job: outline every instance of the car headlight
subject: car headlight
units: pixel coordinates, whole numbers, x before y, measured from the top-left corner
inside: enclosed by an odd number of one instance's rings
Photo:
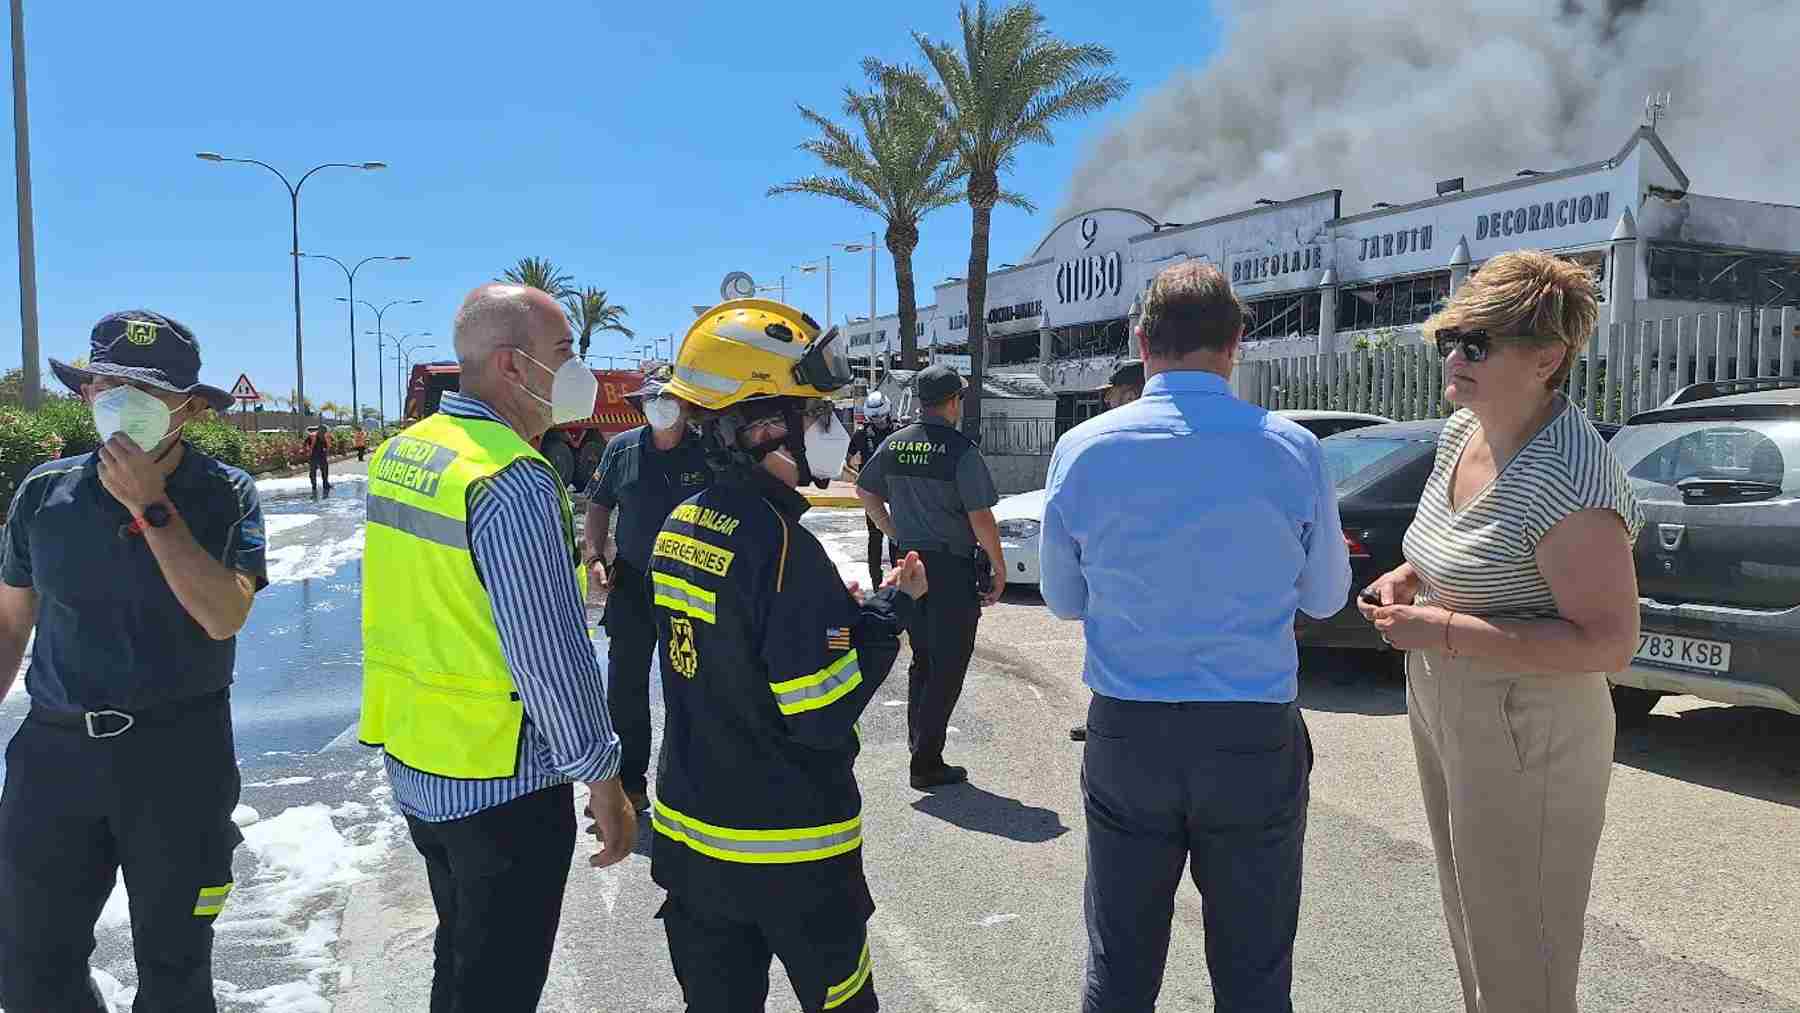
[[[1039,533],[1041,526],[1041,522],[1034,519],[1022,518],[1005,520],[998,523],[998,532],[1001,537],[1017,540],[1026,540],[1036,537]]]

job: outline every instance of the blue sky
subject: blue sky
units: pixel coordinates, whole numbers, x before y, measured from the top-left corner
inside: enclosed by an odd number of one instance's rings
[[[911,29],[942,38],[956,33],[955,4],[545,4],[528,6],[323,0],[282,5],[213,2],[80,4],[25,0],[41,339],[44,356],[84,355],[90,325],[108,311],[145,305],[187,322],[202,340],[208,380],[226,386],[243,371],[267,394],[288,392],[295,380],[288,199],[280,182],[263,168],[197,161],[201,149],[261,159],[296,174],[321,161],[387,160],[387,171],[321,170],[301,191],[301,248],[353,262],[371,254],[411,254],[412,263],[370,263],[356,276],[359,300],[423,299],[387,312],[388,333],[433,332],[434,356],[449,355],[449,324],[462,294],[524,255],[546,256],[630,309],[637,341],[605,334],[593,351],[612,355],[685,328],[693,305],[715,300],[721,276],[738,268],[771,285],[786,270],[790,301],[823,316],[824,280],[790,270],[880,226],[874,217],[817,197],[764,198],[765,188],[813,170],[795,101],[835,113],[845,84],[859,83],[862,57],[915,60]],[[1042,7],[1059,36],[1111,46],[1133,92],[1110,112],[1060,129],[1056,148],[1026,150],[1008,184],[1040,206],[1036,216],[1001,208],[995,215],[993,263],[1022,258],[1046,231],[1088,138],[1176,72],[1205,63],[1217,46],[1220,26],[1205,3],[1163,5],[1153,18],[1124,18],[1106,4],[1048,2]],[[301,276],[308,397],[349,403],[351,375],[343,273],[329,262],[304,261]],[[929,217],[914,261],[923,305],[935,281],[966,270],[969,216],[965,205]],[[4,199],[0,220],[0,371],[19,365],[15,207]],[[833,313],[867,312],[867,258],[834,255]],[[361,401],[374,404],[375,339],[357,334]],[[877,308],[893,312],[892,264],[881,250]],[[391,413],[394,366],[382,369]],[[373,329],[372,314],[358,310],[357,331]]]

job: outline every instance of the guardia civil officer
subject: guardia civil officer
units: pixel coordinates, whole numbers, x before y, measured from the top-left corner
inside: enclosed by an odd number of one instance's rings
[[[906,551],[920,554],[935,590],[923,600],[909,629],[912,653],[908,692],[908,720],[912,786],[920,791],[967,780],[965,768],[946,764],[943,754],[949,721],[961,693],[974,646],[981,608],[998,602],[1005,585],[1004,566],[991,566],[992,583],[984,596],[977,591],[977,550],[983,550],[990,564],[1003,561],[993,509],[999,495],[977,446],[961,432],[964,380],[949,366],[937,365],[922,370],[913,380],[922,408],[920,421],[893,433],[859,475],[858,494],[870,519]]]
[[[894,431],[895,423],[889,401],[881,391],[873,391],[866,397],[864,408],[865,425],[852,436],[847,464],[849,468],[860,471],[874,456],[882,441]],[[887,538],[871,517],[864,516],[869,539],[867,554],[871,587],[880,586],[882,579],[883,542],[887,540],[887,557],[890,565],[898,565],[898,546]]]
[[[743,299],[715,307],[689,328],[666,392],[686,402],[701,428],[716,478],[711,486],[675,509],[654,542],[651,571],[666,709],[665,745],[654,807],[653,879],[670,892],[661,911],[672,961],[690,1012],[733,1013],[764,1010],[771,953],[782,960],[803,1011],[861,1013],[877,1009],[866,927],[874,906],[863,873],[861,799],[852,768],[859,749],[857,721],[897,657],[899,632],[927,586],[923,564],[912,555],[890,574],[884,587],[860,600],[849,591],[817,538],[799,523],[808,503],[795,489],[810,481],[822,486],[840,472],[850,440],[824,398],[850,381],[838,332],[822,334],[810,317],[780,303]]]
[[[643,386],[626,397],[638,403],[649,424],[615,435],[607,445],[586,492],[589,498],[584,527],[585,556],[592,579],[609,588],[603,620],[608,636],[608,706],[622,749],[619,777],[627,795],[639,811],[647,808],[647,774],[652,734],[648,680],[656,641],[648,583],[649,558],[654,538],[673,508],[710,483],[711,475],[698,435],[686,424],[686,403],[664,393],[670,374],[664,366],[647,377]],[[617,542],[608,531],[617,512]]]
[[[106,316],[92,330],[89,364],[82,369],[51,359],[54,375],[89,403],[102,444],[97,451],[48,463],[33,470],[13,493],[0,574],[0,699],[15,678],[29,635],[36,628],[26,680],[31,710],[8,748],[4,793],[0,797],[0,1006],[8,1010],[100,1013],[104,1008],[88,973],[94,925],[123,868],[138,976],[137,1013],[215,1011],[211,957],[214,924],[232,888],[232,853],[242,838],[231,818],[240,790],[229,702],[237,635],[266,579],[264,524],[253,480],[179,439],[183,424],[233,403],[226,391],[199,382],[200,351],[192,331],[167,316],[135,309]]]

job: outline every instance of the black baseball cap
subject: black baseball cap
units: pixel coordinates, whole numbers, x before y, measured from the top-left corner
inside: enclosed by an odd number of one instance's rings
[[[966,383],[958,372],[948,365],[939,364],[930,366],[919,372],[914,379],[914,385],[921,402],[926,405],[937,405],[961,394],[966,387]]]
[[[1113,387],[1125,385],[1142,387],[1145,382],[1145,370],[1143,360],[1134,358],[1129,358],[1120,361],[1113,371],[1106,386]]]
[[[205,401],[212,408],[223,412],[235,403],[228,391],[198,382],[198,373],[201,363],[199,345],[190,329],[171,318],[145,309],[116,312],[103,317],[91,331],[89,363],[82,369],[52,358],[48,361],[57,378],[75,393],[98,377],[114,377],[172,393],[192,395]]]

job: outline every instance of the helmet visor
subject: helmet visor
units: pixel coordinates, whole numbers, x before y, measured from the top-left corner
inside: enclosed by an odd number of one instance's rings
[[[848,386],[852,379],[851,367],[837,328],[833,327],[812,343],[794,370],[795,379],[800,383],[828,393]]]

